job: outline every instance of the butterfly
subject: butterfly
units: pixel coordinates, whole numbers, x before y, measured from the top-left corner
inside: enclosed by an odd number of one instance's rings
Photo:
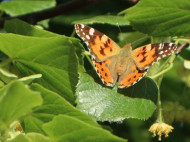
[[[104,34],[93,28],[82,24],[75,24],[75,29],[77,34],[86,44],[92,57],[92,61],[95,67],[97,73],[102,81],[105,85],[113,87],[118,80],[118,88],[130,87],[142,79],[147,72],[150,66],[155,62],[164,57],[169,55],[174,52],[177,48],[176,44],[170,43],[158,43],[145,45],[141,47],[137,48],[133,50],[130,44],[128,44],[121,49],[114,41]]]

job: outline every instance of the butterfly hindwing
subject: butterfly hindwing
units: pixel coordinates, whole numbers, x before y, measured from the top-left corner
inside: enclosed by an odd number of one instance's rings
[[[142,79],[147,72],[148,71],[147,69],[143,70],[140,70],[133,61],[129,61],[131,62],[127,62],[128,66],[128,67],[125,73],[120,76],[119,78],[118,85],[119,83],[118,87],[120,88],[129,87],[132,85],[133,85]]]
[[[110,57],[118,54],[120,50],[120,47],[112,40],[104,34],[93,28],[82,24],[76,24],[75,27],[77,33],[80,38],[82,38],[87,45],[90,52],[93,58],[97,61],[103,61]]]
[[[115,63],[115,62],[114,58],[109,59],[111,58],[107,59],[107,60],[100,62],[98,62],[94,59],[92,59],[94,65],[97,73],[104,84],[108,86],[114,86],[116,81],[117,81],[117,75],[114,69]]]
[[[138,66],[138,68],[142,70],[147,69],[155,62],[164,57],[169,55],[175,51],[177,47],[175,44],[171,43],[156,43],[154,44],[150,44],[137,48],[136,49],[132,51],[132,56],[135,61],[137,66]]]

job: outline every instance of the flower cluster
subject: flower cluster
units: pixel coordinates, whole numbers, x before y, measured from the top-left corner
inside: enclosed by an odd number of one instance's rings
[[[168,133],[169,135],[170,131],[171,133],[174,128],[171,126],[165,123],[161,122],[157,122],[152,125],[151,126],[149,130],[149,131],[153,133],[153,137],[155,137],[157,134],[159,136],[159,140],[161,140],[161,136],[164,135],[166,136],[164,137],[168,137]]]

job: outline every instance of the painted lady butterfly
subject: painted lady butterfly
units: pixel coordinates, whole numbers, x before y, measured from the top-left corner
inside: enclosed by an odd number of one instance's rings
[[[176,50],[177,46],[172,43],[158,43],[145,45],[141,47],[137,48],[133,50],[130,44],[128,44],[122,48],[121,48],[112,40],[104,34],[98,31],[91,27],[81,24],[76,24],[75,26],[76,32],[80,38],[82,38],[87,45],[92,57],[92,62],[94,63],[96,71],[99,76],[104,84],[108,86],[114,86],[118,79],[118,87],[121,88],[128,87],[135,84],[137,82],[147,73],[149,67],[155,62],[164,57],[169,55]]]

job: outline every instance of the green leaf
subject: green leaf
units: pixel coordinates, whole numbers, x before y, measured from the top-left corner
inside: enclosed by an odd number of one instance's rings
[[[118,39],[119,37],[119,42],[120,40],[119,44],[121,47],[125,46],[127,44],[131,44],[132,47],[135,48],[140,46],[144,44],[145,45],[147,40],[149,40],[149,36],[148,36],[145,34],[138,32],[129,32],[125,33],[120,33]]]
[[[189,60],[190,60],[190,45],[189,47],[182,50],[179,55],[183,57],[184,59]]]
[[[42,101],[40,94],[37,92],[32,91],[26,86],[21,82],[17,81],[10,83],[0,90],[0,121],[7,126],[8,126],[14,121],[22,117],[28,113],[31,112],[31,109],[36,106],[41,105]],[[1,126],[1,123],[0,124]]]
[[[51,22],[55,24],[55,25],[59,25],[63,27],[66,25],[70,25],[69,26],[75,22],[73,21],[78,21],[82,19],[85,19],[90,18],[95,16],[95,14],[87,13],[89,14],[74,13],[67,13],[69,14],[60,15],[55,17],[51,19]]]
[[[190,77],[190,70],[184,68],[184,60],[175,60],[175,64],[173,64],[173,69],[170,70],[164,74],[164,78],[160,87],[160,92],[162,97],[161,98],[166,101],[169,101],[181,104],[182,105],[186,108],[190,108],[190,102],[189,104],[190,96],[190,90],[188,86],[190,85],[189,83]],[[176,104],[175,107],[177,107]],[[190,114],[189,111],[188,114]],[[176,112],[176,109],[175,110]]]
[[[190,70],[190,61],[186,60],[184,62],[184,66],[185,68]]]
[[[21,134],[17,136],[13,139],[12,140],[8,140],[8,142],[51,142],[49,138],[41,134],[37,133],[28,133],[24,135],[22,134]]]
[[[152,0],[140,0],[139,3],[132,7],[120,13],[121,14],[126,14],[126,18],[130,21],[131,25],[137,30],[144,33],[154,36],[184,36],[189,35],[190,31],[190,2],[186,0],[157,0],[156,1]]]
[[[49,37],[58,36],[60,35],[44,30],[37,28],[39,27],[33,26],[25,22],[18,19],[14,19],[12,20],[6,21],[4,27],[7,32],[12,33],[23,35],[29,36],[42,37]]]
[[[35,81],[52,90],[58,93],[64,97],[72,103],[74,103],[75,98],[74,95],[76,85],[78,81],[78,63],[75,51],[75,47],[80,47],[81,45],[78,40],[72,38],[68,38],[64,36],[59,36],[46,38],[32,37],[23,36],[12,34],[0,34],[1,43],[0,44],[0,50],[12,59],[14,64],[20,72],[22,76],[27,76],[35,74],[42,74],[42,79],[36,79]]]
[[[153,81],[147,78],[143,80],[131,87],[126,89],[122,89],[118,90],[118,94],[116,89],[110,89],[103,87],[96,83],[94,81],[89,75],[85,74],[81,74],[79,83],[78,83],[76,95],[77,95],[77,108],[91,116],[100,121],[121,121],[127,118],[147,119],[151,116],[154,111],[156,107],[155,103],[157,98],[158,89]],[[125,96],[121,93],[126,93],[124,94],[128,96]]]
[[[24,15],[22,14],[30,13],[43,10],[55,6],[56,3],[55,0],[42,0],[44,1],[34,0],[30,1],[26,0],[21,0],[23,1],[17,0],[12,1],[14,0],[11,1],[3,2],[0,4],[0,10],[6,12],[8,15],[13,16]]]
[[[44,88],[41,86],[37,84],[33,84],[31,87],[32,90],[40,92],[43,99],[43,105],[40,106],[35,108],[32,114],[24,120],[25,125],[25,132],[43,132],[42,128],[42,124],[46,122],[51,121],[53,117],[59,114],[66,114],[75,117],[80,120],[83,121],[88,124],[96,127],[100,127],[99,126],[97,123],[84,113],[83,113],[75,108],[62,97],[57,94],[56,93]]]
[[[123,16],[106,15],[105,15],[101,15],[103,16],[98,16],[86,19],[74,21],[73,23],[77,24],[76,23],[91,24],[97,23],[104,24],[106,23],[107,24],[115,25],[120,26],[124,26],[129,25],[128,19],[127,21]]]
[[[126,140],[119,138],[113,135],[109,132],[100,128],[94,127],[76,118],[70,116],[64,115],[61,115],[54,117],[54,119],[50,122],[43,125],[43,128],[44,130],[51,139],[56,142],[68,142],[72,141],[89,142],[91,141],[96,142],[125,142]]]
[[[5,85],[4,82],[0,81],[0,88],[1,88]]]
[[[12,19],[14,20],[10,20],[5,23],[5,27],[4,27],[7,32],[12,33],[23,35],[29,36],[42,37],[49,37],[60,36],[60,35],[44,30],[40,29],[25,22],[17,19]],[[81,45],[79,46],[77,45],[75,49],[76,51],[76,53],[78,57],[80,65],[79,66],[79,70],[82,72],[84,72],[83,65],[83,56],[81,54],[84,50],[84,49]]]

